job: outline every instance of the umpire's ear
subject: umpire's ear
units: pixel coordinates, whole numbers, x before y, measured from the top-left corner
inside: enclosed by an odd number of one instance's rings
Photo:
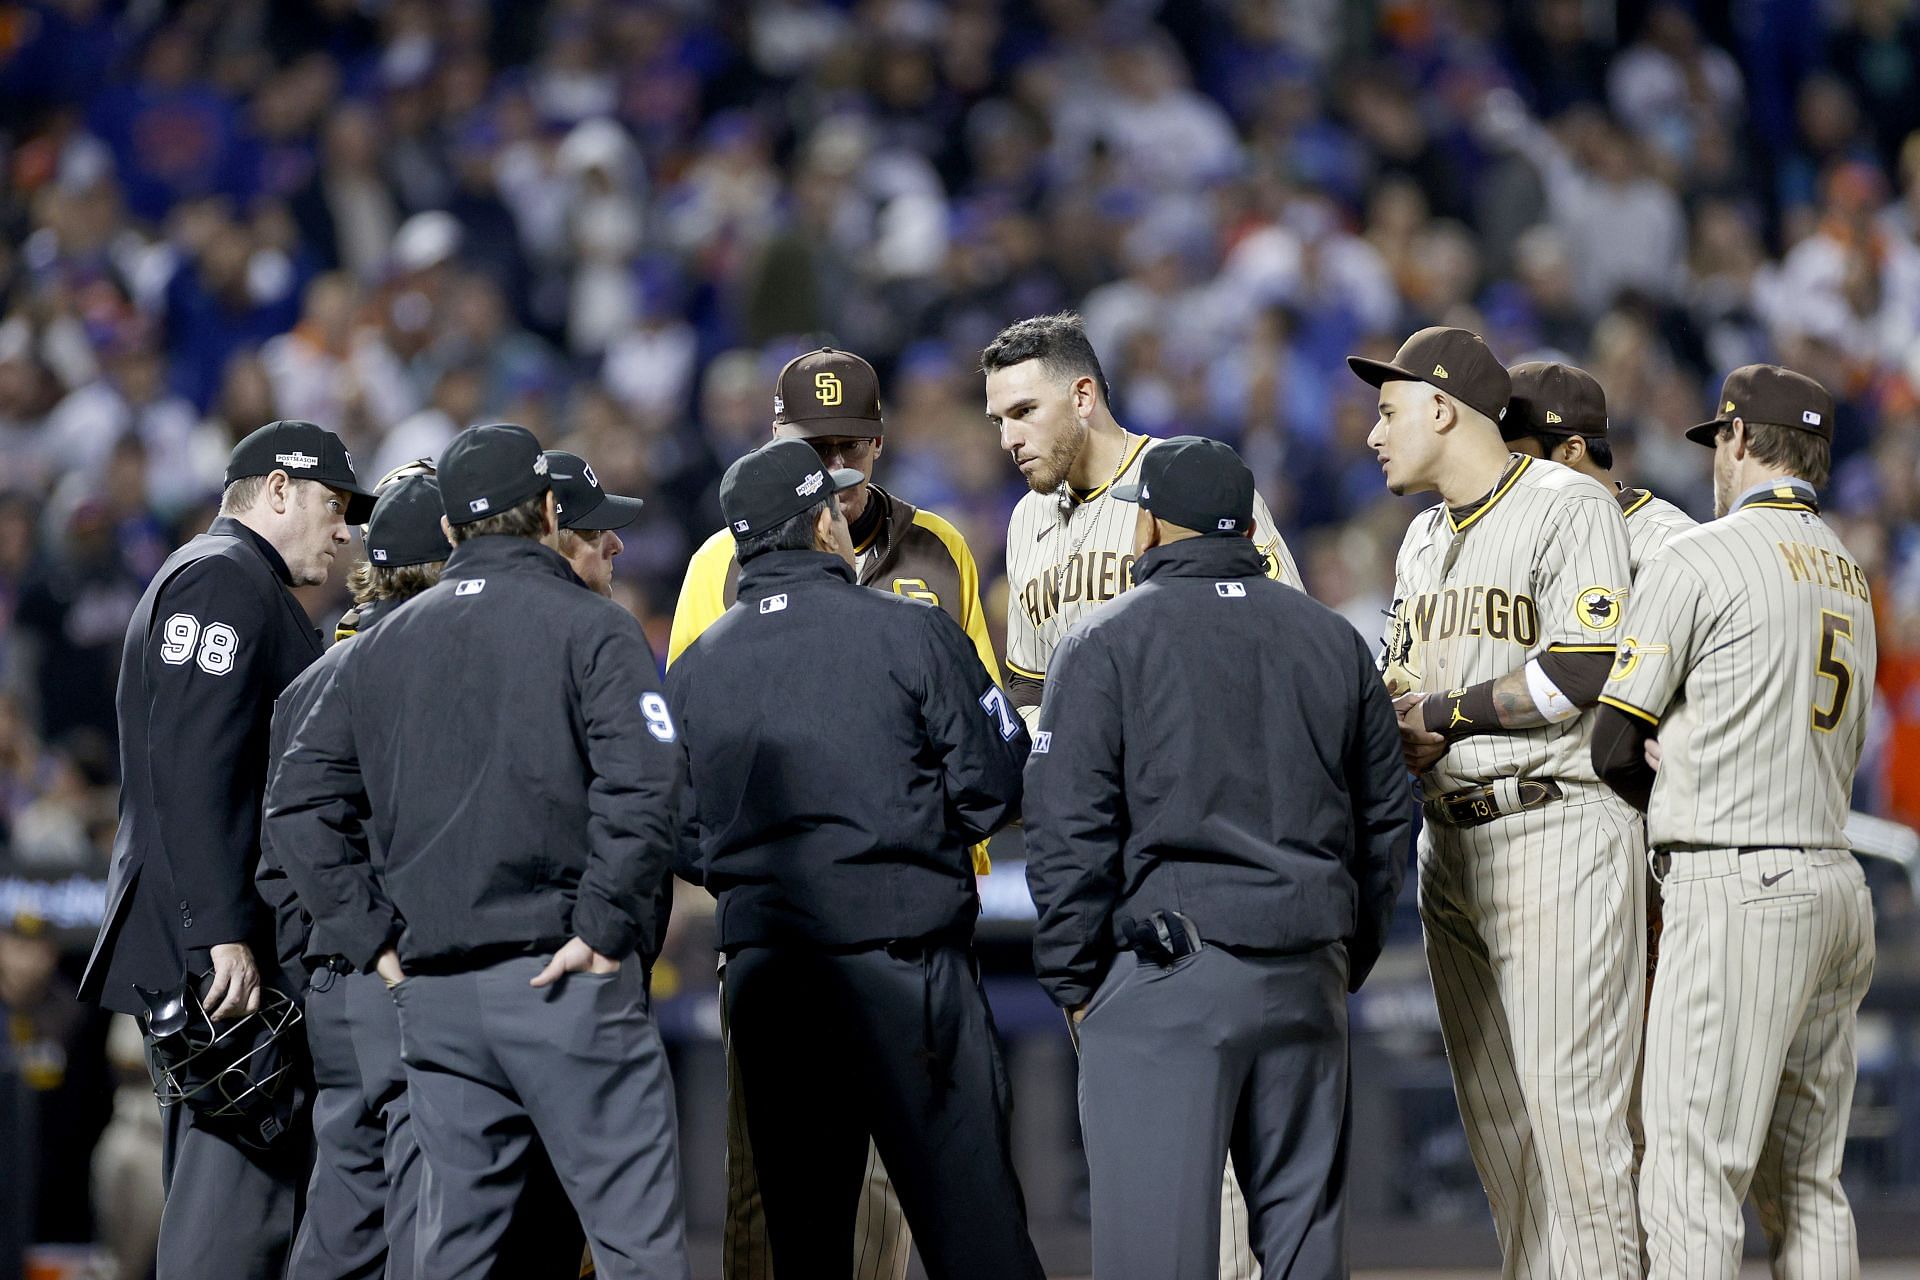
[[[443,514],[440,520],[440,524],[443,534],[446,538],[450,546],[456,544],[455,538],[452,532],[452,527],[448,518]]]

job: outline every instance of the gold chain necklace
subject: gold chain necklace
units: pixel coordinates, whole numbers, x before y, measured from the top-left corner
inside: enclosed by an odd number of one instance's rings
[[[1130,460],[1130,450],[1133,437],[1123,429],[1122,446],[1118,463],[1108,481],[1095,492],[1095,496],[1084,503],[1075,504],[1070,483],[1063,480],[1059,500],[1065,523],[1069,525],[1077,508],[1087,506],[1107,494],[1123,473]],[[1063,561],[1077,556],[1089,535],[1094,521],[1084,522],[1083,528]]]

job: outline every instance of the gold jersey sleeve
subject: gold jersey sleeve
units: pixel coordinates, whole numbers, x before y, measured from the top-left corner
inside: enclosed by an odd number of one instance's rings
[[[693,555],[684,578],[671,625],[667,663],[669,667],[704,631],[720,618],[728,606],[726,595],[727,576],[733,563],[735,544],[731,531],[723,528],[711,536]]]

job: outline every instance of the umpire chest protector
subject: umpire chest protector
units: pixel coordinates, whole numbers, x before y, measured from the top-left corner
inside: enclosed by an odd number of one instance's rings
[[[134,986],[161,991],[180,986],[190,951],[245,940],[269,976],[274,954],[271,925],[252,890],[274,702],[283,689],[323,651],[320,637],[290,589],[287,566],[269,542],[236,520],[223,517],[167,559],[147,589],[128,626],[117,693],[122,789],[105,919],[82,982],[81,995],[124,1013],[143,1011]]]

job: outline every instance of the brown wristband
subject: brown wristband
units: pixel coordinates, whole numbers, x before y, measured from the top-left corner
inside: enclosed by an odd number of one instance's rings
[[[1499,731],[1500,727],[1493,698],[1493,682],[1489,681],[1464,689],[1429,696],[1422,705],[1424,724],[1428,731],[1440,734],[1451,742],[1477,734]]]

